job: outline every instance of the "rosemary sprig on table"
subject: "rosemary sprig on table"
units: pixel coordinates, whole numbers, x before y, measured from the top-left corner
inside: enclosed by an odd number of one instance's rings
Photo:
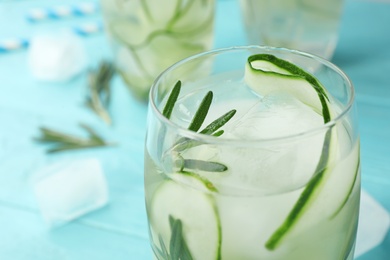
[[[108,62],[104,61],[99,64],[98,69],[90,71],[88,78],[88,86],[89,92],[86,100],[85,105],[89,108],[94,112],[108,124],[111,124],[112,122],[108,109],[109,103],[110,105],[111,93],[110,83],[115,71],[114,66]]]
[[[80,127],[84,129],[88,133],[88,137],[86,138],[63,133],[59,131],[47,128],[48,127],[40,127],[41,135],[34,140],[44,143],[52,144],[54,146],[46,151],[49,153],[54,153],[62,151],[80,149],[86,148],[99,147],[113,145],[113,143],[108,143],[100,136],[90,127],[84,124],[80,124]]]
[[[220,136],[224,133],[223,130],[218,130],[222,127],[235,115],[236,111],[235,109],[231,110],[218,118],[205,127],[203,130],[199,131],[207,116],[213,99],[213,92],[209,91],[205,96],[199,106],[187,130],[189,130],[207,135]],[[218,162],[206,161],[190,159],[186,159],[181,156],[180,152],[202,144],[200,141],[194,140],[184,137],[178,140],[171,150],[179,153],[178,158],[180,159],[175,163],[180,167],[180,171],[184,171],[184,168],[213,172],[221,172],[226,171],[228,167]],[[172,90],[162,113],[169,120],[181,90],[181,81],[178,81]],[[165,135],[165,131],[161,133]]]

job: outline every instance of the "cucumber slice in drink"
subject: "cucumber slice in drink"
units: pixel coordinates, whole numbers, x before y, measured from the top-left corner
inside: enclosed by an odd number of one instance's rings
[[[183,1],[181,8],[177,11],[175,15],[171,20],[168,26],[171,29],[176,32],[185,32],[195,34],[197,30],[199,32],[204,33],[204,27],[208,27],[212,28],[213,21],[214,15],[214,5],[210,2],[204,3],[203,1],[193,0],[188,1]]]
[[[139,21],[137,24],[133,21],[127,21],[122,18],[117,19],[112,19],[112,21],[107,24],[108,34],[112,35],[112,39],[116,39],[125,45],[134,46],[143,45],[150,33],[154,28],[149,24],[145,22]]]
[[[138,54],[143,60],[148,71],[150,75],[157,75],[161,73],[165,69],[174,63],[178,61],[183,58],[205,50],[206,46],[197,43],[189,42],[184,39],[179,38],[177,35],[166,33],[162,34],[158,34],[151,38],[146,47],[137,49]]]
[[[324,88],[316,78],[297,66],[285,60],[280,59],[272,55],[264,54],[256,54],[249,57],[246,67],[245,76],[246,83],[256,92],[262,95],[266,95],[275,92],[289,93],[305,104],[311,107],[322,114],[325,124],[331,120],[331,113],[328,104],[329,100]],[[318,163],[317,168],[311,180],[306,186],[295,204],[283,223],[275,231],[266,243],[266,247],[270,250],[276,249],[287,234],[300,229],[299,227],[306,225],[308,220],[313,219],[313,212],[318,211],[321,207],[317,203],[323,195],[324,189],[332,174],[333,167],[331,165],[337,155],[336,146],[337,133],[335,129],[330,129],[326,132],[322,153]],[[334,212],[338,209],[343,202],[334,202],[334,209],[330,206],[324,208]],[[344,196],[341,196],[342,201]]]
[[[182,172],[184,173],[175,173],[170,175],[171,179],[164,182],[159,186],[155,192],[151,202],[150,221],[153,232],[154,239],[158,241],[158,236],[163,242],[159,244],[169,245],[172,237],[172,229],[169,219],[173,218],[182,222],[182,236],[187,247],[193,259],[211,260],[220,259],[221,251],[221,230],[220,221],[214,200],[211,194],[215,189],[209,182],[194,173]],[[159,248],[163,251],[165,249]]]
[[[324,88],[316,78],[299,67],[287,61],[268,54],[256,54],[249,57],[246,65],[245,74],[245,81],[257,94],[266,95],[275,92],[282,92],[291,94],[305,104],[313,108],[317,112],[322,114],[325,123],[330,121],[330,111],[327,103],[329,100]]]
[[[332,174],[335,178],[329,180],[327,185],[333,190],[335,190],[338,192],[332,192],[333,197],[333,201],[335,205],[339,205],[334,210],[330,216],[331,220],[335,217],[341,212],[348,201],[355,188],[355,183],[359,182],[360,162],[360,143],[357,143],[354,148],[350,155],[341,163],[335,167],[334,172]],[[345,175],[343,179],[337,178],[341,175]],[[332,198],[327,197],[326,199],[332,201]],[[355,170],[350,166],[355,165]],[[351,174],[346,174],[348,172]],[[353,171],[350,170],[353,169]]]
[[[150,20],[151,21],[157,24],[165,24],[174,16],[181,4],[181,0],[167,0],[162,3],[161,0],[144,0],[142,4],[143,4],[143,8],[145,13]]]
[[[117,54],[116,62],[118,69],[126,83],[131,86],[135,95],[143,100],[147,97],[150,87],[155,77],[172,64],[183,58],[199,52],[204,51],[207,46],[203,46],[202,44],[195,44],[182,39],[176,35],[165,32],[161,32],[159,33],[153,33],[149,35],[141,46],[135,47],[130,45],[125,42],[121,42],[126,46],[120,48]],[[118,38],[116,39],[119,41],[122,39]],[[196,69],[195,64],[193,69]]]

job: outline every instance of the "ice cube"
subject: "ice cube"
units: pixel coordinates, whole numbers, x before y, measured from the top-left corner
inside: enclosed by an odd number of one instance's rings
[[[229,185],[229,190],[233,187],[238,187],[245,191],[260,191],[265,194],[293,190],[303,187],[312,177],[321,156],[325,132],[318,132],[296,141],[292,140],[278,142],[278,141],[260,144],[258,146],[241,148],[237,147],[223,147],[214,160],[228,163],[230,172],[239,173],[226,176],[223,182]],[[256,98],[253,102],[243,101],[237,107],[237,113],[228,126],[224,126],[225,132],[222,137],[243,140],[260,140],[301,133],[315,127],[323,125],[323,120],[321,116],[292,96],[281,94],[272,94],[260,99]],[[198,156],[204,156],[205,152],[197,151]],[[204,160],[203,158],[196,158],[195,155],[190,155],[197,159]],[[195,154],[197,149],[192,148]],[[204,148],[199,146],[198,150]]]
[[[55,34],[37,35],[31,39],[28,55],[28,62],[31,73],[37,80],[56,82],[61,82],[69,80],[84,70],[87,64],[87,58],[83,43],[79,37],[73,33],[69,32],[61,32],[63,33]]]
[[[237,114],[237,118],[241,118],[234,123],[231,129],[226,129],[227,134],[231,134],[237,136],[237,138],[252,139],[262,139],[273,138],[301,133],[313,128],[320,126],[324,123],[322,117],[312,110],[313,109],[305,105],[291,95],[280,93],[268,95],[251,104],[249,108],[244,109],[244,114]]]
[[[98,159],[90,158],[92,159],[86,159],[60,162],[46,167],[37,173],[38,177],[34,184],[34,188],[36,199],[44,219],[51,226],[56,226],[64,224],[94,210],[106,205],[108,201],[108,190],[102,168]]]
[[[382,243],[388,232],[390,225],[390,215],[374,198],[369,195],[366,191],[362,190],[361,195],[360,212],[355,254],[355,258],[367,252]]]

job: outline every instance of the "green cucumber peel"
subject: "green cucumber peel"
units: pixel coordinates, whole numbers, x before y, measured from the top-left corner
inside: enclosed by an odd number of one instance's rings
[[[357,165],[355,172],[353,181],[351,185],[347,195],[341,204],[338,208],[330,218],[331,219],[332,219],[338,215],[340,211],[341,211],[348,201],[352,193],[359,175],[360,163],[360,157],[359,157]]]
[[[181,8],[182,2],[182,0],[178,0],[176,7],[176,10],[174,15],[168,23],[168,28],[172,27],[179,19],[185,15],[191,7],[195,1],[188,1],[184,8]]]
[[[317,94],[322,106],[322,115],[324,119],[324,123],[331,121],[331,116],[330,111],[328,105],[329,99],[326,93],[324,88],[316,78],[310,74],[299,67],[285,60],[276,57],[276,56],[268,54],[253,54],[248,59],[248,65],[250,66],[253,73],[256,73],[256,71],[260,71],[266,74],[275,75],[276,77],[295,78],[299,78],[303,79],[309,83],[313,87]],[[269,62],[278,67],[292,74],[289,75],[276,72],[263,70],[256,68],[252,66],[252,62],[260,60]]]
[[[183,170],[178,172],[181,174],[186,175],[194,178],[201,182],[208,191],[213,192],[218,192],[218,190],[211,181],[210,181],[206,178],[196,173],[188,171]]]
[[[317,190],[319,190],[326,175],[329,170],[328,163],[330,158],[332,129],[332,127],[326,131],[321,156],[316,168],[314,175],[305,188],[282,224],[277,228],[266,242],[265,247],[270,250],[275,250],[288,232],[290,232],[305,211],[306,208],[312,203],[315,198]],[[312,86],[316,92],[322,107],[322,113],[324,124],[328,123],[331,119],[331,114],[328,104],[329,98],[324,88],[316,78],[299,67],[287,61],[270,54],[256,54],[248,57],[248,64],[251,69],[251,73],[256,73],[260,72],[266,75],[270,75],[281,78],[300,79],[304,80]],[[262,70],[251,65],[255,61],[267,61],[282,70],[291,74],[287,74],[273,71]]]
[[[295,204],[290,212],[282,224],[271,236],[267,241],[265,245],[267,249],[271,250],[275,250],[285,236],[293,227],[298,221],[300,216],[304,213],[304,209],[308,207],[313,201],[313,195],[320,186],[320,184],[324,178],[324,176],[329,169],[325,167],[329,158],[329,148],[331,133],[331,128],[326,134],[321,158],[316,168],[317,173],[308,183]]]
[[[174,14],[165,27],[161,29],[156,29],[150,32],[143,41],[137,44],[131,44],[120,39],[122,39],[120,34],[116,32],[114,24],[109,24],[110,31],[115,37],[119,41],[124,45],[129,47],[133,51],[134,51],[150,44],[152,40],[159,36],[165,35],[174,38],[180,42],[184,46],[189,49],[199,52],[205,49],[204,48],[203,44],[195,44],[187,40],[187,37],[192,36],[203,33],[205,27],[209,24],[213,22],[214,16],[213,18],[214,13],[212,11],[209,16],[196,27],[188,30],[182,31],[178,31],[174,29],[174,25],[183,17],[190,11],[191,7],[195,1],[188,1],[188,4],[184,8],[180,8],[182,0],[179,0],[176,5]],[[153,22],[153,17],[146,1],[141,1],[142,8],[147,17],[149,21]]]
[[[150,10],[148,6],[147,1],[143,1],[143,0],[139,3],[141,3],[141,6],[143,10],[146,15],[147,18],[151,21],[153,21],[153,18],[151,14]]]

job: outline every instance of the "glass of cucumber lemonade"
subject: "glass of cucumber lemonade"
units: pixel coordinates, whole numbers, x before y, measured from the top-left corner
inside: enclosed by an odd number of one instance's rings
[[[105,28],[112,47],[116,66],[124,81],[135,97],[141,100],[146,101],[153,81],[162,71],[175,62],[188,56],[210,49],[213,43],[213,33],[215,0],[101,0]]]
[[[327,59],[331,58],[337,44],[339,27],[342,13],[343,4],[343,0],[275,0],[240,0],[241,11],[246,31],[249,44],[260,44],[284,47],[300,50],[318,55]]]
[[[353,259],[358,217],[360,193],[360,175],[359,138],[353,86],[347,76],[332,63],[313,55],[287,49],[257,46],[244,46],[210,51],[182,60],[163,72],[155,81],[150,92],[148,122],[145,153],[145,183],[146,205],[152,249],[156,259],[229,259],[338,260]]]

